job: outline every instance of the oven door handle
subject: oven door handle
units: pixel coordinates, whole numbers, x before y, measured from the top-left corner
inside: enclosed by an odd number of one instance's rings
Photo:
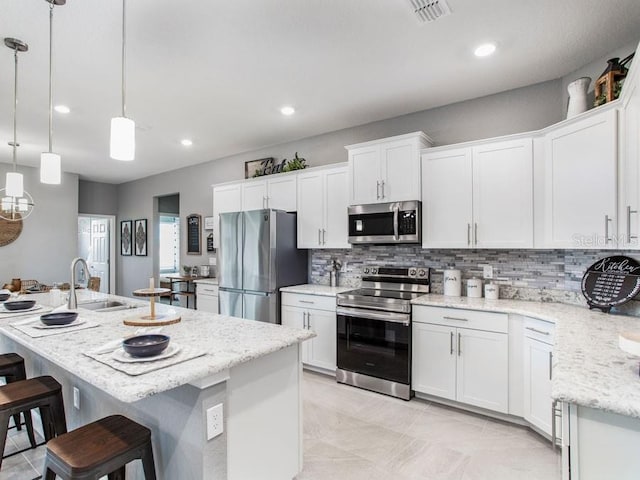
[[[410,315],[406,314],[391,312],[381,312],[352,308],[338,307],[336,310],[337,315],[341,315],[347,317],[363,318],[366,319],[390,322],[395,323],[400,323],[408,327],[410,323]]]
[[[395,205],[394,208],[393,218],[394,234],[394,240],[398,241],[399,237],[399,225],[398,221],[399,213],[399,205]]]

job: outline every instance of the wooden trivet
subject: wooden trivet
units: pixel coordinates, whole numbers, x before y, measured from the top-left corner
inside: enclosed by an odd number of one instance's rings
[[[133,295],[140,297],[145,297],[150,298],[150,314],[141,316],[127,318],[123,321],[125,325],[134,326],[163,326],[177,323],[181,321],[181,317],[175,313],[161,314],[156,314],[155,309],[155,297],[163,296],[172,291],[166,288],[146,288],[133,291]]]

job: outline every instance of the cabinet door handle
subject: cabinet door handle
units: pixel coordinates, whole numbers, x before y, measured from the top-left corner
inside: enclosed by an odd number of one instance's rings
[[[471,243],[471,225],[469,222],[467,225],[467,243],[470,247]]]
[[[381,182],[381,198],[384,199],[385,197],[385,192],[384,188],[385,186],[385,182],[383,179]]]
[[[551,350],[549,353],[549,380],[552,380],[552,365],[553,353]]]
[[[531,327],[525,327],[526,329],[536,333],[546,335],[550,335],[550,332],[546,331],[539,330]]]
[[[458,356],[461,356],[461,333],[458,333]]]
[[[477,247],[478,241],[478,224],[476,223],[474,223],[474,245],[476,245]]]
[[[303,312],[303,329],[306,329],[307,328],[306,317],[306,312]]]
[[[455,317],[443,316],[443,319],[448,320],[460,321],[467,322],[468,320],[469,319]]]
[[[605,245],[606,245],[612,240],[609,236],[609,223],[613,220],[607,215],[605,215]]]
[[[376,194],[378,201],[380,198],[380,182],[379,180],[375,183],[377,183]]]
[[[311,315],[310,317],[310,312],[307,312],[307,329],[311,329],[310,321]]]
[[[321,229],[318,229],[318,245],[319,245],[323,244],[321,242]]]
[[[326,233],[326,230],[324,229],[322,229],[322,244],[325,245],[326,243],[325,237]]]
[[[450,332],[450,355],[453,355],[453,348],[454,350],[453,343],[454,333],[452,332]]]
[[[635,235],[631,236],[631,214],[636,214],[639,212],[636,210],[632,210],[630,205],[626,207],[627,227],[627,240],[629,244],[633,240],[639,238]]]

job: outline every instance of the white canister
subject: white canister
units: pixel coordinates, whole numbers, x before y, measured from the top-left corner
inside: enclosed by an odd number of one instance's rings
[[[467,280],[467,296],[473,298],[482,298],[482,280],[478,278],[472,278]]]
[[[444,270],[443,281],[443,292],[445,296],[461,296],[461,274],[460,270],[451,269],[449,270]]]
[[[499,299],[499,285],[491,283],[487,283],[484,287],[484,290],[485,298],[489,300],[495,300]]]

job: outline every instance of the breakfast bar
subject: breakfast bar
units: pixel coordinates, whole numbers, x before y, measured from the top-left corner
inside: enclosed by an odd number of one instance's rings
[[[0,341],[4,352],[13,351],[25,357],[28,376],[51,375],[62,384],[68,426],[70,430],[111,414],[122,414],[151,429],[158,479],[195,479],[293,478],[302,468],[301,409],[300,397],[301,369],[299,343],[315,335],[309,331],[173,307],[183,320],[179,323],[162,327],[162,333],[171,337],[171,345],[181,348],[173,365],[168,358],[157,362],[163,367],[154,370],[153,363],[119,364],[112,359],[116,353],[104,347],[135,333],[138,327],[125,326],[122,321],[148,307],[146,302],[117,296],[100,297],[119,301],[130,307],[122,310],[98,312],[82,309],[82,302],[97,298],[98,294],[88,292],[79,299],[79,318],[85,320],[84,326],[43,336],[30,336],[24,326],[28,315],[0,317]],[[207,410],[222,404],[223,433],[215,431],[215,425],[207,425]],[[141,465],[134,461],[128,469],[128,478],[143,478]],[[45,307],[48,295],[33,295]],[[37,318],[40,312],[34,311],[31,317]]]

